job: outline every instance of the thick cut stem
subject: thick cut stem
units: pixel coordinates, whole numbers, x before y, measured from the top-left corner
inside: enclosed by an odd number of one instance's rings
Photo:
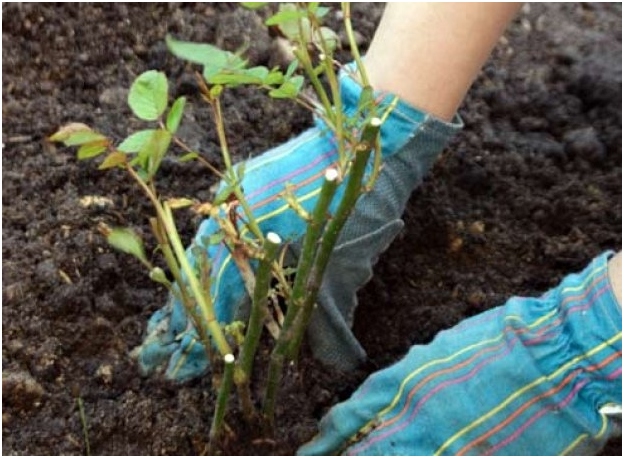
[[[355,156],[343,196],[334,217],[325,225],[328,215],[327,210],[336,189],[336,173],[327,174],[319,199],[313,213],[313,219],[318,225],[310,224],[304,240],[304,246],[300,260],[298,273],[282,331],[271,356],[268,379],[263,408],[263,413],[271,424],[274,420],[275,403],[285,359],[294,360],[297,354],[313,309],[324,272],[340,232],[363,189],[362,184],[371,150],[375,147],[381,122],[378,118],[373,118],[363,131],[360,141],[356,147]],[[324,191],[327,195],[323,196]]]
[[[274,351],[271,355],[265,395],[263,405],[263,415],[269,425],[270,430],[274,430],[275,420],[275,404],[278,390],[281,379],[284,362],[284,351],[277,353]]]
[[[318,201],[313,211],[311,220],[307,228],[302,245],[302,248],[297,267],[297,273],[288,305],[285,319],[283,325],[283,330],[288,330],[296,315],[303,305],[306,292],[306,283],[314,261],[319,244],[319,240],[327,221],[329,218],[329,207],[337,188],[339,175],[337,169],[331,168],[325,172],[325,180],[322,186]]]
[[[217,397],[213,419],[209,435],[210,442],[211,446],[219,438],[221,431],[225,414],[227,410],[227,406],[233,378],[235,358],[233,354],[227,354],[223,356],[224,366],[224,371],[223,376]]]
[[[269,232],[265,238],[264,249],[264,256],[260,261],[256,276],[256,282],[253,296],[252,305],[245,338],[240,358],[240,364],[248,379],[252,370],[253,363],[263,327],[263,319],[268,312],[267,307],[267,302],[271,277],[271,267],[273,262],[277,256],[278,250],[281,243],[281,238],[275,233]]]
[[[267,301],[270,285],[272,264],[276,257],[282,239],[276,234],[271,232],[266,235],[264,246],[264,256],[260,261],[256,276],[255,286],[252,297],[252,305],[246,333],[239,360],[235,381],[238,389],[241,408],[247,418],[252,418],[254,411],[249,385],[255,357],[262,331],[264,318],[268,315]]]
[[[341,230],[347,220],[363,190],[362,184],[366,170],[366,166],[372,150],[376,144],[381,122],[380,118],[372,118],[370,122],[364,127],[361,138],[355,149],[355,158],[353,162],[343,197],[333,218],[327,225],[323,234],[320,246],[316,254],[313,267],[307,280],[305,301],[301,310],[302,316],[298,322],[288,349],[288,358],[292,360],[296,359],[306,329],[313,310],[324,273]]]
[[[270,361],[263,407],[263,414],[270,424],[274,423],[275,404],[279,383],[281,379],[285,354],[293,335],[293,328],[304,302],[306,280],[310,272],[319,242],[319,238],[324,228],[329,215],[329,207],[338,186],[338,171],[332,168],[326,171],[325,178],[319,198],[312,213],[312,217],[304,237],[302,250],[299,260],[295,282],[289,300],[286,314],[280,335],[272,352]]]

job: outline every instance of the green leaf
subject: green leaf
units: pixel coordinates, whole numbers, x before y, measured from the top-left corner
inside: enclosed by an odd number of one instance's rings
[[[321,75],[327,70],[325,64],[323,63],[319,64],[321,65],[316,66],[313,70],[313,71],[316,76],[320,76]]]
[[[98,168],[101,170],[107,169],[125,164],[128,158],[127,155],[122,152],[118,151],[114,151],[107,156],[102,163]]]
[[[149,181],[151,178],[151,177],[147,172],[146,170],[142,169],[138,169],[137,172],[137,174],[142,181],[145,182]]]
[[[249,68],[244,70],[245,75],[250,77],[254,77],[258,79],[260,84],[269,74],[269,69],[263,66],[257,66],[255,67]]]
[[[290,3],[280,4],[280,9],[277,13],[270,17],[265,21],[265,25],[270,26],[279,25],[279,26],[296,24],[297,21],[306,17],[306,12],[302,10],[298,10],[294,4]]]
[[[193,200],[189,198],[185,198],[184,197],[180,198],[173,198],[167,199],[166,203],[167,203],[172,210],[188,207],[196,204],[196,201]]]
[[[286,74],[284,75],[286,79],[289,79],[294,73],[297,69],[299,65],[299,61],[298,59],[294,59],[289,65],[287,69]]]
[[[73,123],[65,126],[60,129],[50,139],[54,141],[61,141],[67,146],[80,146],[77,153],[77,158],[80,160],[89,159],[97,156],[106,151],[109,145],[108,139],[103,135],[92,130],[84,124]]]
[[[223,65],[217,66],[219,65],[204,65],[204,67],[202,72],[203,78],[204,76],[205,81],[209,82],[212,84],[216,84],[212,79],[214,76],[220,74],[223,70],[224,66]]]
[[[148,263],[145,253],[142,240],[136,232],[129,228],[112,228],[106,237],[109,244],[120,251],[133,255],[144,263]]]
[[[263,84],[271,86],[275,85],[282,84],[284,80],[284,76],[280,70],[272,70],[264,79]]]
[[[84,144],[78,149],[77,156],[79,160],[89,159],[95,157],[99,155],[107,150],[107,141],[100,141],[96,142]]]
[[[182,41],[175,39],[171,36],[167,35],[166,40],[166,44],[169,50],[176,56],[180,58],[191,62],[205,65],[206,64],[212,64],[216,66],[224,65],[227,61],[227,52],[222,50],[215,46],[204,43],[198,43]]]
[[[300,75],[290,78],[289,80],[294,86],[296,88],[297,92],[299,92],[303,86],[304,81],[304,77]]]
[[[173,104],[167,116],[166,122],[166,126],[170,133],[174,134],[177,130],[179,126],[182,119],[183,114],[186,101],[186,97],[179,97]]]
[[[164,112],[167,106],[168,96],[168,83],[165,74],[154,70],[150,70],[142,74],[133,82],[128,95],[128,103],[134,114],[140,119],[148,121],[157,120]]]
[[[290,40],[294,42],[302,41],[306,43],[311,42],[311,27],[310,22],[307,16],[308,12],[304,9],[300,9],[294,3],[285,3],[280,5],[278,13],[268,19],[265,24],[269,26],[274,25],[278,26],[281,32]]]
[[[331,8],[327,7],[318,7],[315,12],[315,16],[320,19],[327,15],[331,10]]]
[[[320,44],[324,41],[329,51],[334,51],[337,47],[339,43],[339,38],[337,34],[333,30],[328,27],[323,26],[315,32],[314,37],[314,41],[319,47],[323,46]]]
[[[213,84],[222,85],[230,87],[234,87],[246,84],[261,84],[263,80],[251,75],[246,75],[242,73],[218,73],[220,74],[213,75],[208,78],[209,82]]]
[[[156,130],[157,129],[144,129],[146,130],[141,130],[134,133],[129,136],[119,145],[117,149],[125,153],[135,153],[139,151],[151,137]]]
[[[317,10],[320,4],[320,2],[308,2],[307,5],[308,11],[312,13],[315,13]]]
[[[320,19],[327,15],[331,9],[328,7],[323,7],[319,6],[321,2],[309,2],[308,5],[308,11],[313,14],[316,18]]]
[[[203,65],[202,75],[206,81],[215,86],[210,89],[212,97],[218,97],[222,89],[221,85],[234,87],[245,84],[266,84],[265,80],[270,77],[274,80],[273,84],[277,84],[276,75],[270,73],[266,67],[258,66],[246,70],[247,61],[237,54],[222,50],[210,44],[179,41],[168,35],[166,39],[168,48],[176,56],[189,61]]]
[[[225,185],[218,193],[214,199],[213,201],[213,205],[219,205],[227,200],[234,191],[235,186],[233,185]]]
[[[220,96],[224,89],[222,85],[215,85],[210,88],[210,94],[213,98],[217,98]]]
[[[199,154],[195,152],[191,152],[189,153],[188,153],[179,158],[179,161],[183,163],[185,162],[189,162],[198,158],[199,156]]]
[[[171,133],[163,129],[159,129],[154,131],[147,142],[146,142],[138,153],[139,162],[141,166],[147,173],[147,179],[151,179],[157,172],[161,162],[165,155],[169,147],[172,138]]]
[[[297,268],[295,267],[284,267],[283,270],[283,274],[288,277],[289,276],[297,273]]]
[[[296,97],[301,89],[304,81],[304,77],[300,75],[291,78],[283,83],[279,88],[269,91],[269,96],[275,98],[287,98],[291,99]]]
[[[370,110],[374,105],[374,94],[373,90],[371,86],[364,86],[359,98],[357,112],[359,113],[363,113]]]
[[[105,141],[107,140],[105,136],[97,132],[90,130],[85,130],[81,131],[77,131],[72,133],[63,141],[66,146],[76,146],[85,144]]]
[[[92,129],[88,126],[82,123],[71,122],[59,128],[59,130],[49,137],[49,140],[53,142],[64,142],[74,133],[87,131],[92,133]]]
[[[192,62],[204,65],[203,74],[204,78],[209,82],[214,84],[211,78],[215,75],[227,70],[233,70],[242,69],[246,66],[246,61],[238,55],[218,48],[210,44],[179,41],[168,35],[166,41],[168,47],[171,52],[178,57]]]
[[[202,242],[203,246],[216,245],[222,242],[225,237],[225,234],[221,231],[218,232],[207,237],[202,237]]]
[[[233,87],[245,84],[262,84],[267,76],[269,75],[269,71],[266,67],[259,66],[247,69],[234,69],[223,72],[210,77],[209,82],[215,84],[221,84]]]
[[[243,180],[246,168],[246,163],[247,162],[243,161],[236,166],[235,173],[238,181],[241,182]]]
[[[233,321],[223,327],[226,334],[231,336],[239,347],[242,346],[245,340],[245,323],[242,321]]]
[[[268,2],[240,2],[241,6],[245,7],[245,8],[253,10],[258,9],[268,4]]]
[[[171,286],[171,284],[162,268],[158,267],[154,267],[150,272],[149,275],[150,279],[154,281],[162,284],[166,286]]]

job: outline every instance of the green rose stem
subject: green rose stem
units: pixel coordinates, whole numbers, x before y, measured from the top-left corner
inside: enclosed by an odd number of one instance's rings
[[[286,357],[291,360],[295,360],[314,306],[324,272],[340,232],[363,190],[362,184],[370,154],[376,144],[381,122],[380,118],[372,118],[364,128],[360,140],[355,148],[355,157],[349,173],[344,195],[333,218],[326,224],[329,206],[337,185],[336,181],[337,175],[336,171],[326,173],[326,179],[324,183],[303,243],[304,247],[298,267],[303,271],[298,271],[283,328],[271,356],[263,409],[263,413],[271,426],[274,425],[275,403]],[[303,288],[302,293],[294,290]],[[306,287],[300,286],[300,281]],[[323,234],[319,240],[321,230]]]
[[[303,305],[306,292],[306,281],[312,268],[314,260],[319,244],[319,239],[322,233],[329,215],[329,207],[339,183],[339,172],[334,168],[329,168],[325,174],[325,179],[320,192],[319,199],[313,211],[303,240],[301,253],[297,267],[297,274],[293,286],[290,298],[287,305],[287,311],[283,325],[283,329],[288,329],[292,323],[298,311]]]
[[[171,209],[166,203],[162,206],[163,220],[164,226],[175,254],[182,270],[186,276],[190,288],[202,314],[203,320],[209,331],[220,354],[224,357],[232,352],[223,332],[215,316],[213,307],[211,302],[207,297],[207,293],[203,292],[199,282],[188,260],[174,222]]]
[[[182,275],[176,258],[168,241],[167,234],[158,218],[153,217],[149,219],[152,231],[157,240],[159,248],[161,249],[175,282],[175,286],[169,282],[165,283],[168,289],[184,306],[186,311],[191,315],[193,322],[197,324],[196,328],[199,334],[200,339],[203,344],[210,362],[214,363],[215,359],[207,330],[202,324],[201,317],[197,311],[194,302],[182,280]],[[203,274],[209,270],[207,265],[201,264],[200,271]],[[209,288],[202,287],[204,291],[209,291]]]
[[[253,365],[263,326],[264,320],[268,313],[267,303],[271,279],[272,263],[276,259],[282,239],[276,234],[270,231],[265,238],[263,249],[264,255],[260,261],[256,276],[255,286],[252,297],[252,304],[245,337],[235,375],[235,382],[238,388],[241,405],[241,409],[248,418],[252,417],[254,410],[249,386]]]
[[[365,66],[363,64],[355,38],[351,18],[351,13],[350,2],[341,2],[341,6],[343,13],[345,29],[349,44],[351,53],[357,66],[359,75],[361,79],[361,83],[366,87],[370,86]]]
[[[159,234],[158,239],[163,238],[165,234],[169,242],[161,245],[168,248],[162,250],[167,256],[168,265],[171,268],[185,304],[193,317],[197,317],[193,309],[193,301],[189,299],[183,286],[182,275],[178,268],[178,264],[188,278],[188,282],[196,301],[199,305],[205,323],[216,345],[219,352],[222,356],[232,353],[223,332],[216,319],[212,305],[206,298],[187,258],[174,221],[171,209],[165,202],[164,206],[158,199],[154,191],[137,173],[130,165],[126,163],[126,169],[144,191],[151,201],[157,213],[158,222],[152,224],[152,228]],[[204,344],[209,343],[203,332],[200,320],[195,320]],[[178,260],[177,264],[172,258],[171,248]],[[164,235],[161,230],[160,223],[164,231]]]
[[[301,343],[316,301],[324,273],[339,235],[343,227],[363,190],[362,185],[368,161],[372,151],[377,143],[378,134],[382,121],[374,116],[364,128],[359,142],[355,147],[355,157],[348,178],[344,194],[334,216],[327,224],[314,260],[314,265],[307,279],[305,301],[301,310],[301,319],[297,320],[296,327],[293,331],[292,339],[289,340],[288,355],[289,360],[295,360],[298,354]]]
[[[334,67],[333,52],[333,48],[328,45],[327,41],[323,38],[319,21],[315,15],[308,11],[308,19],[312,28],[312,35],[318,34],[319,38],[321,54],[318,55],[330,88],[333,105],[329,106],[325,106],[325,110],[331,110],[335,128],[334,133],[336,137],[336,142],[338,146],[338,153],[341,173],[345,172],[348,161],[346,153],[345,130],[345,122],[339,83],[337,75]]]
[[[219,352],[223,356],[224,370],[222,379],[218,392],[214,415],[209,435],[211,447],[220,435],[231,389],[235,366],[235,358],[219,324],[216,319],[211,301],[205,297],[204,291],[189,262],[175,225],[171,208],[167,203],[161,203],[156,196],[155,190],[142,179],[130,165],[126,164],[126,168],[152,201],[158,216],[151,223],[152,229],[163,250],[180,290],[180,295],[187,310],[193,318],[209,358],[213,360],[213,356],[209,350],[210,340],[206,334],[206,327],[212,337]],[[185,284],[182,280],[182,271],[186,275],[190,289],[201,311],[201,318],[196,311],[193,300],[188,297]],[[202,270],[207,269],[205,264]]]
[[[235,358],[233,354],[229,353],[223,356],[224,364],[224,370],[223,375],[217,396],[216,404],[210,431],[209,433],[210,447],[212,449],[219,437],[222,429],[223,422],[227,408],[228,401],[233,379],[235,363]]]
[[[228,146],[225,131],[221,106],[219,98],[211,96],[208,90],[207,99],[212,107],[221,151],[226,169],[225,177],[228,184],[233,186],[233,191],[246,216],[248,226],[251,231],[259,240],[263,241],[263,235],[248,204],[232,165]]]
[[[167,228],[164,227],[166,216],[162,204],[158,199],[154,187],[147,184],[130,165],[126,161],[125,168],[128,172],[144,191],[152,203],[157,214],[156,218],[150,218],[150,225],[153,233],[165,257],[166,262],[171,271],[178,288],[172,287],[168,289],[182,302],[194,321],[201,340],[206,350],[208,358],[214,362],[214,357],[213,353],[210,349],[210,340],[205,326],[202,326],[202,321],[200,316],[195,309],[195,303],[189,295],[186,287],[182,279],[182,275],[179,265],[173,252],[171,244],[169,240],[177,239],[180,244],[177,230],[172,234],[167,232]]]
[[[329,207],[338,185],[338,170],[331,168],[326,171],[324,180],[319,197],[312,214],[303,242],[303,246],[297,269],[297,274],[289,300],[286,314],[281,331],[271,355],[263,406],[263,413],[271,428],[273,427],[276,396],[281,378],[285,353],[292,335],[293,324],[304,302],[305,286],[305,280],[310,272],[320,237],[329,214]]]
[[[307,44],[304,39],[300,39],[297,44],[297,45],[293,50],[294,55],[300,62],[314,89],[315,94],[318,96],[326,113],[330,118],[329,120],[333,125],[334,121],[332,106],[331,102],[326,92],[320,79],[314,69],[311,58],[307,48]],[[299,22],[300,37],[302,36],[301,23]]]

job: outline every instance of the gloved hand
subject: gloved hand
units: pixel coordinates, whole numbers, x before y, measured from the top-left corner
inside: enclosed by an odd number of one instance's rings
[[[333,407],[321,421],[319,435],[297,452],[302,455],[326,455],[340,453],[359,455],[475,455],[525,455],[594,454],[600,450],[610,436],[620,434],[622,393],[621,374],[621,311],[607,276],[608,252],[595,259],[582,273],[568,276],[556,288],[539,298],[511,298],[505,305],[464,321],[454,328],[440,333],[430,345],[413,347],[403,359],[394,365],[370,376],[349,400]],[[619,408],[619,417],[610,417]]]
[[[420,182],[451,135],[462,126],[459,118],[447,124],[400,101],[380,129],[383,166],[373,191],[360,198],[342,232],[327,269],[326,278],[320,289],[317,309],[311,318],[309,337],[315,356],[327,363],[349,371],[364,360],[365,354],[350,330],[356,299],[355,292],[372,276],[372,265],[401,229],[403,224],[400,218],[410,193]],[[338,160],[334,138],[322,121],[317,119],[314,126],[285,144],[247,162],[242,187],[263,233],[276,232],[298,254],[298,244],[305,230],[305,222],[291,209],[280,195],[288,182],[294,194],[305,209],[310,212],[316,202],[325,171]],[[208,367],[208,362],[191,322],[187,317],[182,305],[171,296],[167,304],[150,318],[144,342],[136,351],[142,373],[150,373],[169,360],[166,377],[181,381],[201,375]],[[244,288],[242,279],[224,244],[207,246],[205,240],[219,229],[213,220],[204,220],[193,243],[207,250],[212,263],[213,295],[217,319],[221,322],[230,322],[248,309],[249,298]],[[344,70],[340,76],[343,110],[349,115],[355,112],[363,88]],[[393,98],[381,94],[379,114]],[[340,199],[340,187],[330,209],[334,210]],[[192,257],[190,247],[187,253]]]

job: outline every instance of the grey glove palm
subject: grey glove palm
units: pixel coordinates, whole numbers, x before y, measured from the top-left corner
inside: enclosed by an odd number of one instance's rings
[[[372,269],[380,254],[384,252],[404,226],[401,217],[411,193],[422,181],[450,137],[461,125],[460,120],[453,124],[444,123],[426,115],[413,135],[399,151],[384,160],[383,167],[373,190],[360,198],[352,215],[345,226],[329,263],[319,295],[319,306],[312,318],[308,335],[311,346],[316,357],[327,363],[344,370],[353,369],[365,359],[365,352],[351,332],[354,311],[357,305],[356,292],[372,277]]]

